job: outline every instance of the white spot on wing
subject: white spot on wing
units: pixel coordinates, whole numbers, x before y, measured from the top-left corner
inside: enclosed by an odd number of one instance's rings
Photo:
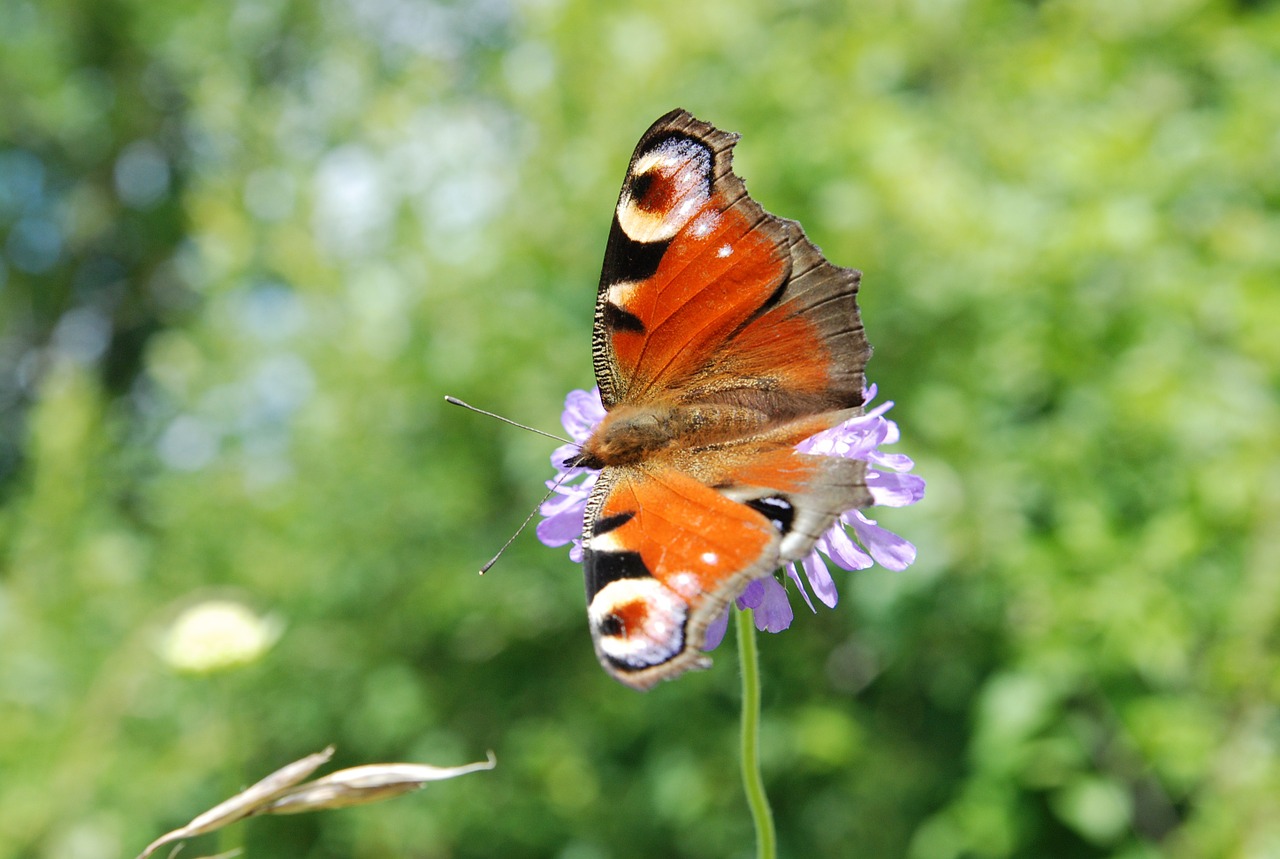
[[[690,572],[681,572],[671,576],[667,583],[670,588],[687,600],[691,600],[701,594],[702,590],[698,577]]]
[[[633,296],[638,284],[631,281],[626,281],[612,284],[608,289],[608,302],[618,308],[625,309]]]
[[[717,257],[724,258],[729,256],[733,253],[733,249],[729,243],[720,247],[717,251]]]
[[[718,225],[720,219],[717,213],[710,211],[706,211],[697,217],[691,226],[690,231],[695,238],[703,238],[710,234]]]
[[[702,553],[701,558],[702,562],[708,566],[714,566],[719,560],[718,555],[714,552],[709,551]]]
[[[614,553],[624,551],[625,547],[620,543],[618,532],[615,528],[615,530],[596,535],[591,535],[588,539],[588,547],[593,551]]]

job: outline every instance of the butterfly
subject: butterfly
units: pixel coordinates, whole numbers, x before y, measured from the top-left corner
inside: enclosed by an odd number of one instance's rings
[[[862,461],[797,452],[796,444],[862,413],[865,365],[870,354],[856,301],[861,272],[829,263],[796,222],[771,215],[752,199],[732,167],[732,150],[738,138],[677,109],[658,119],[640,138],[627,168],[607,243],[594,316],[593,367],[606,415],[566,466],[600,470],[584,517],[583,556],[590,628],[599,661],[612,676],[637,690],[711,663],[703,651],[708,627],[752,581],[806,555],[842,512],[871,504]]]

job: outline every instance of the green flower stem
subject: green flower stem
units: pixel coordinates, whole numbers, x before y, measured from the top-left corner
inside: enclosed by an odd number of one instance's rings
[[[759,739],[761,696],[755,625],[752,611],[732,611],[736,617],[737,635],[742,677],[741,764],[744,787],[757,835],[757,859],[777,859],[776,832],[760,769]]]

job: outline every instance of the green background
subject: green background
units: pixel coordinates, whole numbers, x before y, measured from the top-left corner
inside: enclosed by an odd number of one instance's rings
[[[405,759],[452,766],[496,751],[499,768],[373,807],[242,824],[249,857],[749,857],[755,848],[736,769],[737,683],[734,650],[722,646],[712,669],[637,695],[598,669],[585,626],[580,569],[526,533],[487,577],[474,575],[540,497],[552,443],[444,405],[448,393],[553,430],[567,389],[590,386],[590,312],[611,210],[634,140],[672,106],[742,134],[736,168],[767,209],[799,220],[832,260],[863,269],[863,318],[876,351],[869,368],[930,488],[923,503],[879,517],[920,547],[912,569],[840,574],[841,603],[763,640],[765,773],[786,855],[860,857],[1280,857],[1280,4],[1273,2],[1062,0],[833,3],[663,0],[629,7],[578,0],[145,2],[141,0],[6,0],[0,21],[0,856],[123,857],[278,765],[337,742],[336,766]],[[177,674],[158,656],[157,641],[180,608],[212,595],[235,597],[283,623],[281,639],[254,664],[210,675]],[[224,841],[204,838],[186,855],[209,855]]]

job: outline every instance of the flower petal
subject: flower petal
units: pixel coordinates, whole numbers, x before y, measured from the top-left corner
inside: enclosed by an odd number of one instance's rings
[[[877,563],[890,570],[901,571],[915,561],[916,549],[913,544],[899,536],[875,524],[860,513],[855,513],[853,526],[860,540]]]
[[[876,450],[868,453],[867,461],[874,464],[897,471],[910,471],[914,466],[914,462],[911,457],[904,454],[891,454]]]
[[[754,609],[758,607],[764,599],[765,593],[765,586],[762,579],[757,579],[750,582],[736,601],[740,609]]]
[[[833,561],[843,569],[851,571],[866,569],[874,565],[874,559],[854,542],[849,536],[842,523],[848,519],[847,515],[823,536],[819,543],[819,547]]]
[[[723,640],[726,634],[729,617],[729,611],[727,607],[721,614],[708,625],[705,637],[705,642],[702,649],[705,651],[711,651],[718,647]]]
[[[606,415],[600,399],[598,387],[590,391],[575,389],[566,396],[565,409],[562,415],[562,425],[574,440],[580,443],[586,441],[594,428]]]
[[[835,583],[826,564],[817,552],[813,552],[801,560],[806,576],[816,596],[829,608],[834,608],[838,600],[838,594]],[[842,535],[844,528],[840,528]]]
[[[772,575],[758,580],[763,585],[763,596],[759,605],[755,610],[755,623],[759,630],[776,633],[789,627],[794,617],[785,589]]]
[[[925,489],[925,480],[915,475],[891,472],[869,471],[866,482],[877,506],[900,507],[915,504],[923,498]]]
[[[884,419],[885,429],[885,433],[881,444],[896,444],[900,439],[900,432],[897,424],[894,420]],[[893,406],[892,402],[888,402],[885,406]]]
[[[554,493],[545,500],[539,507],[539,511],[542,515],[547,517],[559,515],[576,507],[584,507],[586,502],[586,493],[563,491],[557,488]]]
[[[786,573],[795,583],[800,594],[812,613],[817,613],[801,579],[794,562],[787,564],[784,569]],[[808,557],[813,557],[817,553],[812,553],[804,560],[808,561]]]
[[[575,442],[558,446],[552,453],[550,458],[552,467],[559,471],[565,471],[564,464],[579,453],[581,448],[580,444]]]
[[[582,536],[583,530],[583,516],[584,508],[579,507],[545,518],[537,524],[535,531],[538,538],[543,544],[552,547],[562,546]]]

